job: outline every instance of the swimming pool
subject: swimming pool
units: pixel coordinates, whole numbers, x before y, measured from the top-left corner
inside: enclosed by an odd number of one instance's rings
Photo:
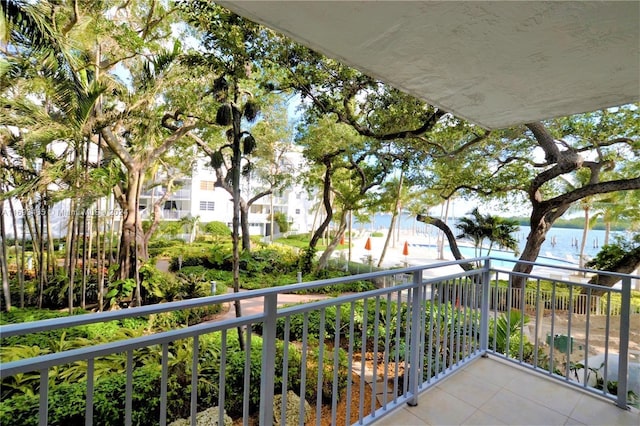
[[[518,259],[513,252],[502,250],[492,249],[489,255],[492,259],[492,266],[497,267],[506,267],[511,268]],[[569,267],[578,265],[567,260],[560,259],[544,256],[538,256],[536,261],[545,264],[559,266],[565,266]],[[476,252],[474,247],[464,246],[458,246],[461,253],[464,258],[472,258],[476,257]],[[413,244],[411,245],[437,250],[437,246],[432,244]],[[444,249],[446,257],[452,256],[449,246],[445,244]],[[482,256],[487,256],[487,250],[483,248]]]

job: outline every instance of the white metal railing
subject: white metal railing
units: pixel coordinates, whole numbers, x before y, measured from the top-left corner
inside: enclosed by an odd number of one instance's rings
[[[368,424],[406,403],[417,404],[417,395],[473,359],[489,353],[613,400],[621,407],[627,407],[630,303],[630,276],[624,275],[622,290],[606,289],[603,297],[610,301],[613,296],[621,298],[621,313],[617,317],[605,311],[606,336],[603,342],[604,370],[598,375],[605,385],[613,381],[606,361],[618,357],[617,395],[590,385],[588,375],[595,372],[587,349],[594,343],[588,324],[597,316],[587,309],[581,314],[568,314],[575,310],[574,293],[585,292],[587,305],[591,305],[597,286],[552,280],[552,300],[561,287],[570,294],[563,312],[557,302],[545,306],[540,284],[548,278],[531,274],[526,277],[533,289],[523,292],[513,288],[514,278],[524,275],[503,271],[494,275],[489,260],[483,257],[484,267],[468,272],[451,273],[451,266],[463,262],[451,262],[387,271],[239,293],[0,327],[0,335],[4,338],[89,324],[263,297],[263,312],[232,319],[209,322],[149,335],[3,363],[0,370],[3,385],[18,377],[36,373],[38,397],[31,414],[42,425],[57,424],[49,408],[59,397],[58,379],[69,366],[82,364],[86,403],[82,414],[85,424],[103,424],[99,414],[94,411],[97,399],[104,398],[102,386],[105,376],[121,374],[123,379],[112,405],[122,407],[112,413],[111,424],[140,424],[141,408],[134,403],[138,391],[139,371],[159,375],[146,402],[155,418],[145,418],[146,424],[166,424],[181,415],[191,417],[194,426],[197,412],[212,405],[224,408],[248,424],[252,416],[258,416],[260,425],[272,424],[275,418],[283,424],[306,423],[311,415],[318,423],[330,406],[331,423],[336,425],[340,398],[345,398],[348,423]],[[382,281],[382,288],[278,309],[278,295],[358,280]],[[123,372],[105,372],[103,359],[121,354]],[[568,362],[580,341],[585,357],[581,364]],[[304,396],[292,415],[288,390]],[[358,408],[352,412],[352,392],[359,390]],[[437,278],[424,279],[424,270],[441,271]],[[239,348],[238,329],[243,330],[244,351]],[[281,398],[280,410],[274,413],[274,396]],[[572,343],[558,347],[560,334]],[[224,410],[218,410],[218,424],[224,424]],[[528,327],[527,317],[536,319],[532,331]],[[566,323],[557,319],[564,312],[568,319]],[[506,272],[508,279],[498,280]],[[534,298],[525,295],[533,290]]]

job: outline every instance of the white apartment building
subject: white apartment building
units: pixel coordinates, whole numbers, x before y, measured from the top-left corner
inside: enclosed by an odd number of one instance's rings
[[[200,224],[218,220],[231,227],[233,215],[233,203],[230,194],[216,185],[216,175],[206,158],[199,158],[190,175],[177,178],[174,182],[174,189],[161,210],[161,220],[179,220],[185,217],[198,217]],[[294,184],[279,193],[261,198],[250,207],[249,218],[251,235],[270,235],[271,221],[270,217],[271,211],[284,213],[289,221],[291,232],[308,232],[312,230],[314,216],[318,203],[309,198],[306,190],[298,184]],[[51,232],[54,238],[65,237],[70,211],[69,200],[63,200],[53,206],[50,212]],[[148,219],[152,211],[154,201],[162,197],[166,188],[161,185],[157,185],[141,194],[139,207],[143,219]],[[299,171],[305,167],[304,158],[301,151],[294,148],[286,153],[283,161],[287,162],[290,170]],[[265,187],[263,183],[254,179],[249,181],[244,180],[241,191],[244,198],[248,199]],[[12,218],[9,206],[6,201],[2,213],[5,219],[7,237],[14,238]],[[13,200],[17,219],[16,225],[18,236],[22,235],[23,215],[30,212],[23,212],[17,200]],[[100,212],[107,212],[119,209],[111,196],[111,200],[101,200]],[[58,156],[64,149],[64,143],[52,144],[51,150]],[[98,158],[94,148],[90,154],[90,158]],[[150,187],[151,182],[144,186]],[[92,209],[98,209],[97,205]]]
[[[160,220],[179,220],[185,217],[198,217],[201,223],[220,221],[231,227],[233,215],[233,204],[230,193],[216,185],[217,178],[213,169],[208,163],[208,159],[201,158],[193,168],[191,176],[174,180],[176,188],[164,203]],[[249,211],[250,234],[266,236],[271,234],[271,212],[281,212],[285,214],[290,224],[290,232],[311,232],[317,202],[309,198],[306,190],[298,184],[293,184],[282,191],[263,197],[252,204]],[[157,185],[151,190],[143,192],[140,199],[140,206],[143,218],[148,218],[155,200],[162,196],[166,188]],[[248,199],[265,188],[264,183],[254,178],[248,181],[244,179],[241,190],[244,200]],[[291,170],[301,170],[304,166],[304,158],[298,149],[285,154],[283,161],[288,162]]]

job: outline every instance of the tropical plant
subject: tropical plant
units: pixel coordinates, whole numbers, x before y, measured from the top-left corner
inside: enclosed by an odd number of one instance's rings
[[[488,215],[483,215],[479,212],[478,208],[474,208],[471,213],[471,217],[462,217],[456,226],[461,232],[456,238],[469,238],[473,241],[476,252],[476,256],[482,256],[482,252],[484,241],[488,239],[489,243],[486,255],[489,255],[494,244],[496,243],[500,246],[517,252],[518,247],[517,240],[513,237],[512,233],[517,232],[519,228],[515,220],[501,218],[496,216]]]
[[[489,326],[489,347],[495,351],[502,354],[506,354],[512,357],[519,357],[520,344],[525,345],[530,344],[525,335],[522,341],[521,337],[522,329],[530,320],[528,316],[524,315],[517,309],[512,309],[510,312],[501,314],[497,319],[490,319]]]

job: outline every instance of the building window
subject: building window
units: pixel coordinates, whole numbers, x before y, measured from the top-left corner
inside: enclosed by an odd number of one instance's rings
[[[203,190],[211,191],[215,190],[215,183],[214,181],[210,181],[202,180],[204,181],[200,181],[200,189]]]
[[[300,209],[295,209],[295,214],[300,214]]]
[[[215,202],[211,201],[200,201],[199,205],[201,211],[214,211],[215,209]]]

